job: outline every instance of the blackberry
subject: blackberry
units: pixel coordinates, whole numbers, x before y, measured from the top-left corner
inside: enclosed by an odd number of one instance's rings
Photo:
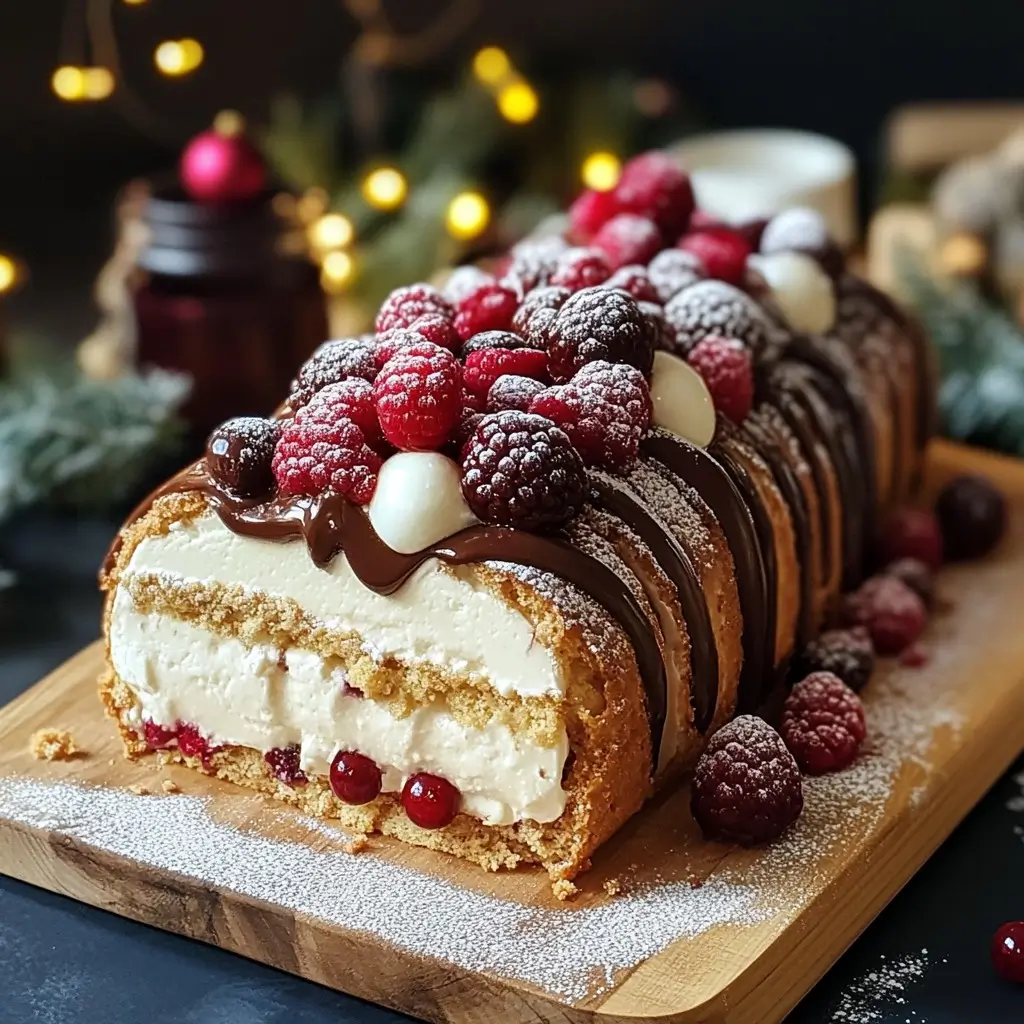
[[[817,672],[829,672],[835,675],[854,691],[860,691],[867,683],[875,667],[875,651],[869,635],[865,629],[838,629],[825,632],[805,647],[794,661],[792,676],[794,680],[799,680]]]

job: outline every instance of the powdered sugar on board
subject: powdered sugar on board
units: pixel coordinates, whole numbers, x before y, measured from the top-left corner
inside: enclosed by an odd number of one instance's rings
[[[863,974],[848,985],[841,995],[830,1019],[835,1024],[873,1024],[884,1021],[906,1021],[910,1024],[927,1024],[927,1018],[920,1016],[916,1011],[905,1009],[911,989],[923,979],[931,966],[929,951],[923,948],[919,953],[892,958],[881,957],[879,966]]]

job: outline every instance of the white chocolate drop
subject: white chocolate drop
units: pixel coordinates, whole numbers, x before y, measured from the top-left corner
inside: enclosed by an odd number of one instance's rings
[[[832,282],[816,260],[806,254],[794,251],[782,251],[771,254],[750,256],[748,262],[765,280],[788,323],[798,332],[812,334],[827,333],[835,324],[837,312],[836,298]]]
[[[459,468],[451,459],[437,452],[405,452],[393,455],[383,463],[368,511],[370,520],[379,537],[392,549],[403,554],[415,553],[478,522],[463,498]]]
[[[702,448],[710,443],[715,433],[716,417],[713,401],[702,377],[684,360],[667,352],[657,351],[654,355],[654,361],[650,389],[653,408],[653,424],[668,430]]]

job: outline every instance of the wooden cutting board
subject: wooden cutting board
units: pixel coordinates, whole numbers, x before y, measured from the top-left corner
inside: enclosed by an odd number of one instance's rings
[[[865,691],[872,741],[853,769],[805,784],[806,811],[791,835],[766,849],[747,851],[703,841],[689,817],[685,790],[653,803],[600,851],[575,901],[556,902],[545,877],[534,871],[491,875],[458,861],[376,838],[360,853],[331,825],[304,818],[286,807],[177,767],[125,762],[94,691],[101,650],[92,645],[0,713],[0,871],[122,915],[218,945],[321,983],[430,1020],[540,1022],[655,1020],[764,1024],[780,1021],[917,869],[1024,747],[1024,634],[1019,617],[1024,594],[1024,464],[939,443],[932,453],[929,482],[934,489],[956,471],[982,471],[1003,486],[1014,506],[1010,535],[992,559],[942,572],[941,603],[927,636],[930,661],[923,667],[884,666]],[[86,754],[65,762],[36,761],[28,750],[33,732],[44,727],[68,728]]]

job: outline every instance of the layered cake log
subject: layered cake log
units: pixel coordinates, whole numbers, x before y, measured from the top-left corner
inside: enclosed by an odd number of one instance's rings
[[[695,209],[687,177],[659,153],[632,160],[615,191],[584,194],[571,210],[566,236],[526,241],[491,269],[459,268],[440,291],[426,284],[397,290],[382,306],[373,336],[326,343],[302,369],[286,402],[272,418],[231,420],[212,434],[205,457],[168,482],[134,513],[116,541],[102,575],[108,662],[101,693],[132,758],[154,751],[366,832],[381,832],[497,868],[541,863],[554,879],[571,878],[657,787],[673,784],[691,768],[711,733],[735,715],[759,708],[785,680],[788,664],[831,617],[841,592],[860,580],[881,518],[912,492],[931,425],[932,389],[927,349],[919,330],[885,297],[849,273],[817,216],[800,210],[738,229],[711,224]]]

